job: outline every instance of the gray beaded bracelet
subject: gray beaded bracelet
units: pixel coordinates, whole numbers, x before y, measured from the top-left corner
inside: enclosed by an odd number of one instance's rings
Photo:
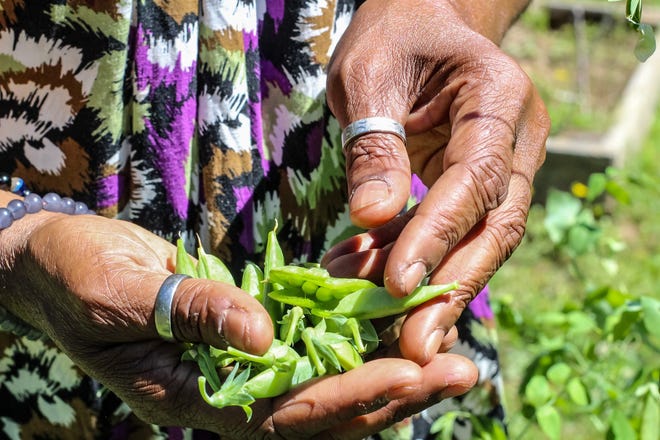
[[[4,187],[7,183],[11,182],[11,189],[13,193],[24,195],[23,200],[17,199],[11,200],[5,208],[0,208],[0,231],[8,228],[16,221],[28,214],[36,213],[42,210],[53,212],[57,212],[74,215],[89,214],[95,214],[84,203],[75,201],[67,197],[61,197],[55,193],[49,193],[41,197],[25,189],[22,179],[9,177],[3,174],[0,178],[0,187]],[[12,314],[0,305],[0,331],[10,332],[20,337],[24,337],[31,340],[47,339],[46,335]]]
[[[76,202],[70,198],[66,197],[62,198],[57,193],[49,193],[42,197],[33,193],[29,193],[23,200],[17,199],[11,200],[8,204],[6,208],[0,208],[0,230],[6,229],[12,225],[14,221],[21,219],[27,214],[36,213],[43,209],[50,212],[57,212],[74,215],[87,214],[94,214],[94,211],[89,210],[86,204],[82,202]]]

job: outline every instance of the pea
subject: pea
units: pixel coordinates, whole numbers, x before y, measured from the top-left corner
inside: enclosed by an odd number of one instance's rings
[[[326,287],[321,286],[316,290],[315,295],[317,300],[323,302],[327,302],[332,300],[335,298],[332,290]]]
[[[317,290],[319,286],[318,285],[311,281],[306,281],[302,284],[301,288],[304,294],[310,296],[315,296]]]

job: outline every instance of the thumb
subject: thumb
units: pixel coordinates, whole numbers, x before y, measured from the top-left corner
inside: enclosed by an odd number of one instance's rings
[[[176,288],[172,298],[172,305],[170,314],[172,334],[175,340],[189,342],[204,342],[217,347],[225,347],[229,345],[244,351],[256,354],[264,354],[272,343],[274,332],[270,316],[256,299],[240,289],[230,284],[204,279],[187,278],[183,280]],[[161,275],[153,276],[152,290],[156,295],[166,278]],[[158,336],[155,323],[155,315],[156,311],[154,306],[149,325],[153,330],[154,336]],[[157,299],[155,294],[152,304],[155,306]]]

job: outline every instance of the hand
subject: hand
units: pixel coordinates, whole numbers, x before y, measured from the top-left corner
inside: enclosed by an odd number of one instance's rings
[[[348,271],[373,280],[380,279],[393,295],[405,296],[428,274],[432,283],[460,282],[462,288],[410,313],[401,330],[400,348],[404,356],[425,365],[434,355],[449,330],[470,301],[522,240],[531,197],[532,180],[543,160],[549,122],[545,107],[526,74],[487,37],[497,40],[518,12],[511,6],[522,2],[503,2],[485,7],[486,2],[415,1],[377,2],[368,0],[360,7],[334,53],[328,72],[328,104],[342,126],[362,118],[378,115],[391,118],[405,125],[408,138],[407,147],[396,136],[374,132],[360,137],[348,147],[346,159],[351,219],[356,224],[373,230],[343,242],[328,252],[322,263],[337,277]],[[409,197],[412,171],[430,190],[422,202],[409,212],[397,218]]]
[[[248,424],[241,409],[235,407],[218,410],[202,401],[196,380],[200,374],[195,362],[181,361],[182,346],[162,340],[155,331],[153,312],[156,293],[165,278],[174,268],[176,247],[133,224],[91,216],[69,216],[42,212],[27,217],[1,233],[3,241],[0,250],[0,281],[3,305],[13,313],[46,333],[84,371],[105,385],[129,405],[139,417],[150,423],[200,428],[220,433],[223,438],[362,438],[444,397],[464,393],[475,383],[477,374],[474,365],[463,357],[439,354],[424,368],[404,359],[377,359],[345,374],[325,378],[303,385],[284,396],[255,402],[252,420]],[[187,279],[178,288],[173,301],[173,333],[178,341],[203,342],[222,347],[228,344],[255,354],[265,353],[272,341],[273,331],[269,316],[257,301],[237,287],[207,280]],[[10,251],[5,243],[21,243]],[[32,220],[34,227],[24,227]]]

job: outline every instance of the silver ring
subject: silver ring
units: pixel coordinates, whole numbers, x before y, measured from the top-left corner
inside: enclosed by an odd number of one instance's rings
[[[154,316],[157,333],[164,339],[168,341],[174,341],[175,339],[172,331],[171,318],[173,297],[180,283],[185,279],[190,278],[190,276],[182,274],[172,274],[167,277],[159,289],[156,298],[154,310]]]
[[[382,117],[370,117],[368,118],[360,119],[349,124],[342,132],[342,148],[345,153],[348,146],[357,138],[366,134],[375,132],[384,133],[390,133],[395,135],[401,139],[405,145],[406,141],[406,136],[404,127],[398,122],[390,118]]]

